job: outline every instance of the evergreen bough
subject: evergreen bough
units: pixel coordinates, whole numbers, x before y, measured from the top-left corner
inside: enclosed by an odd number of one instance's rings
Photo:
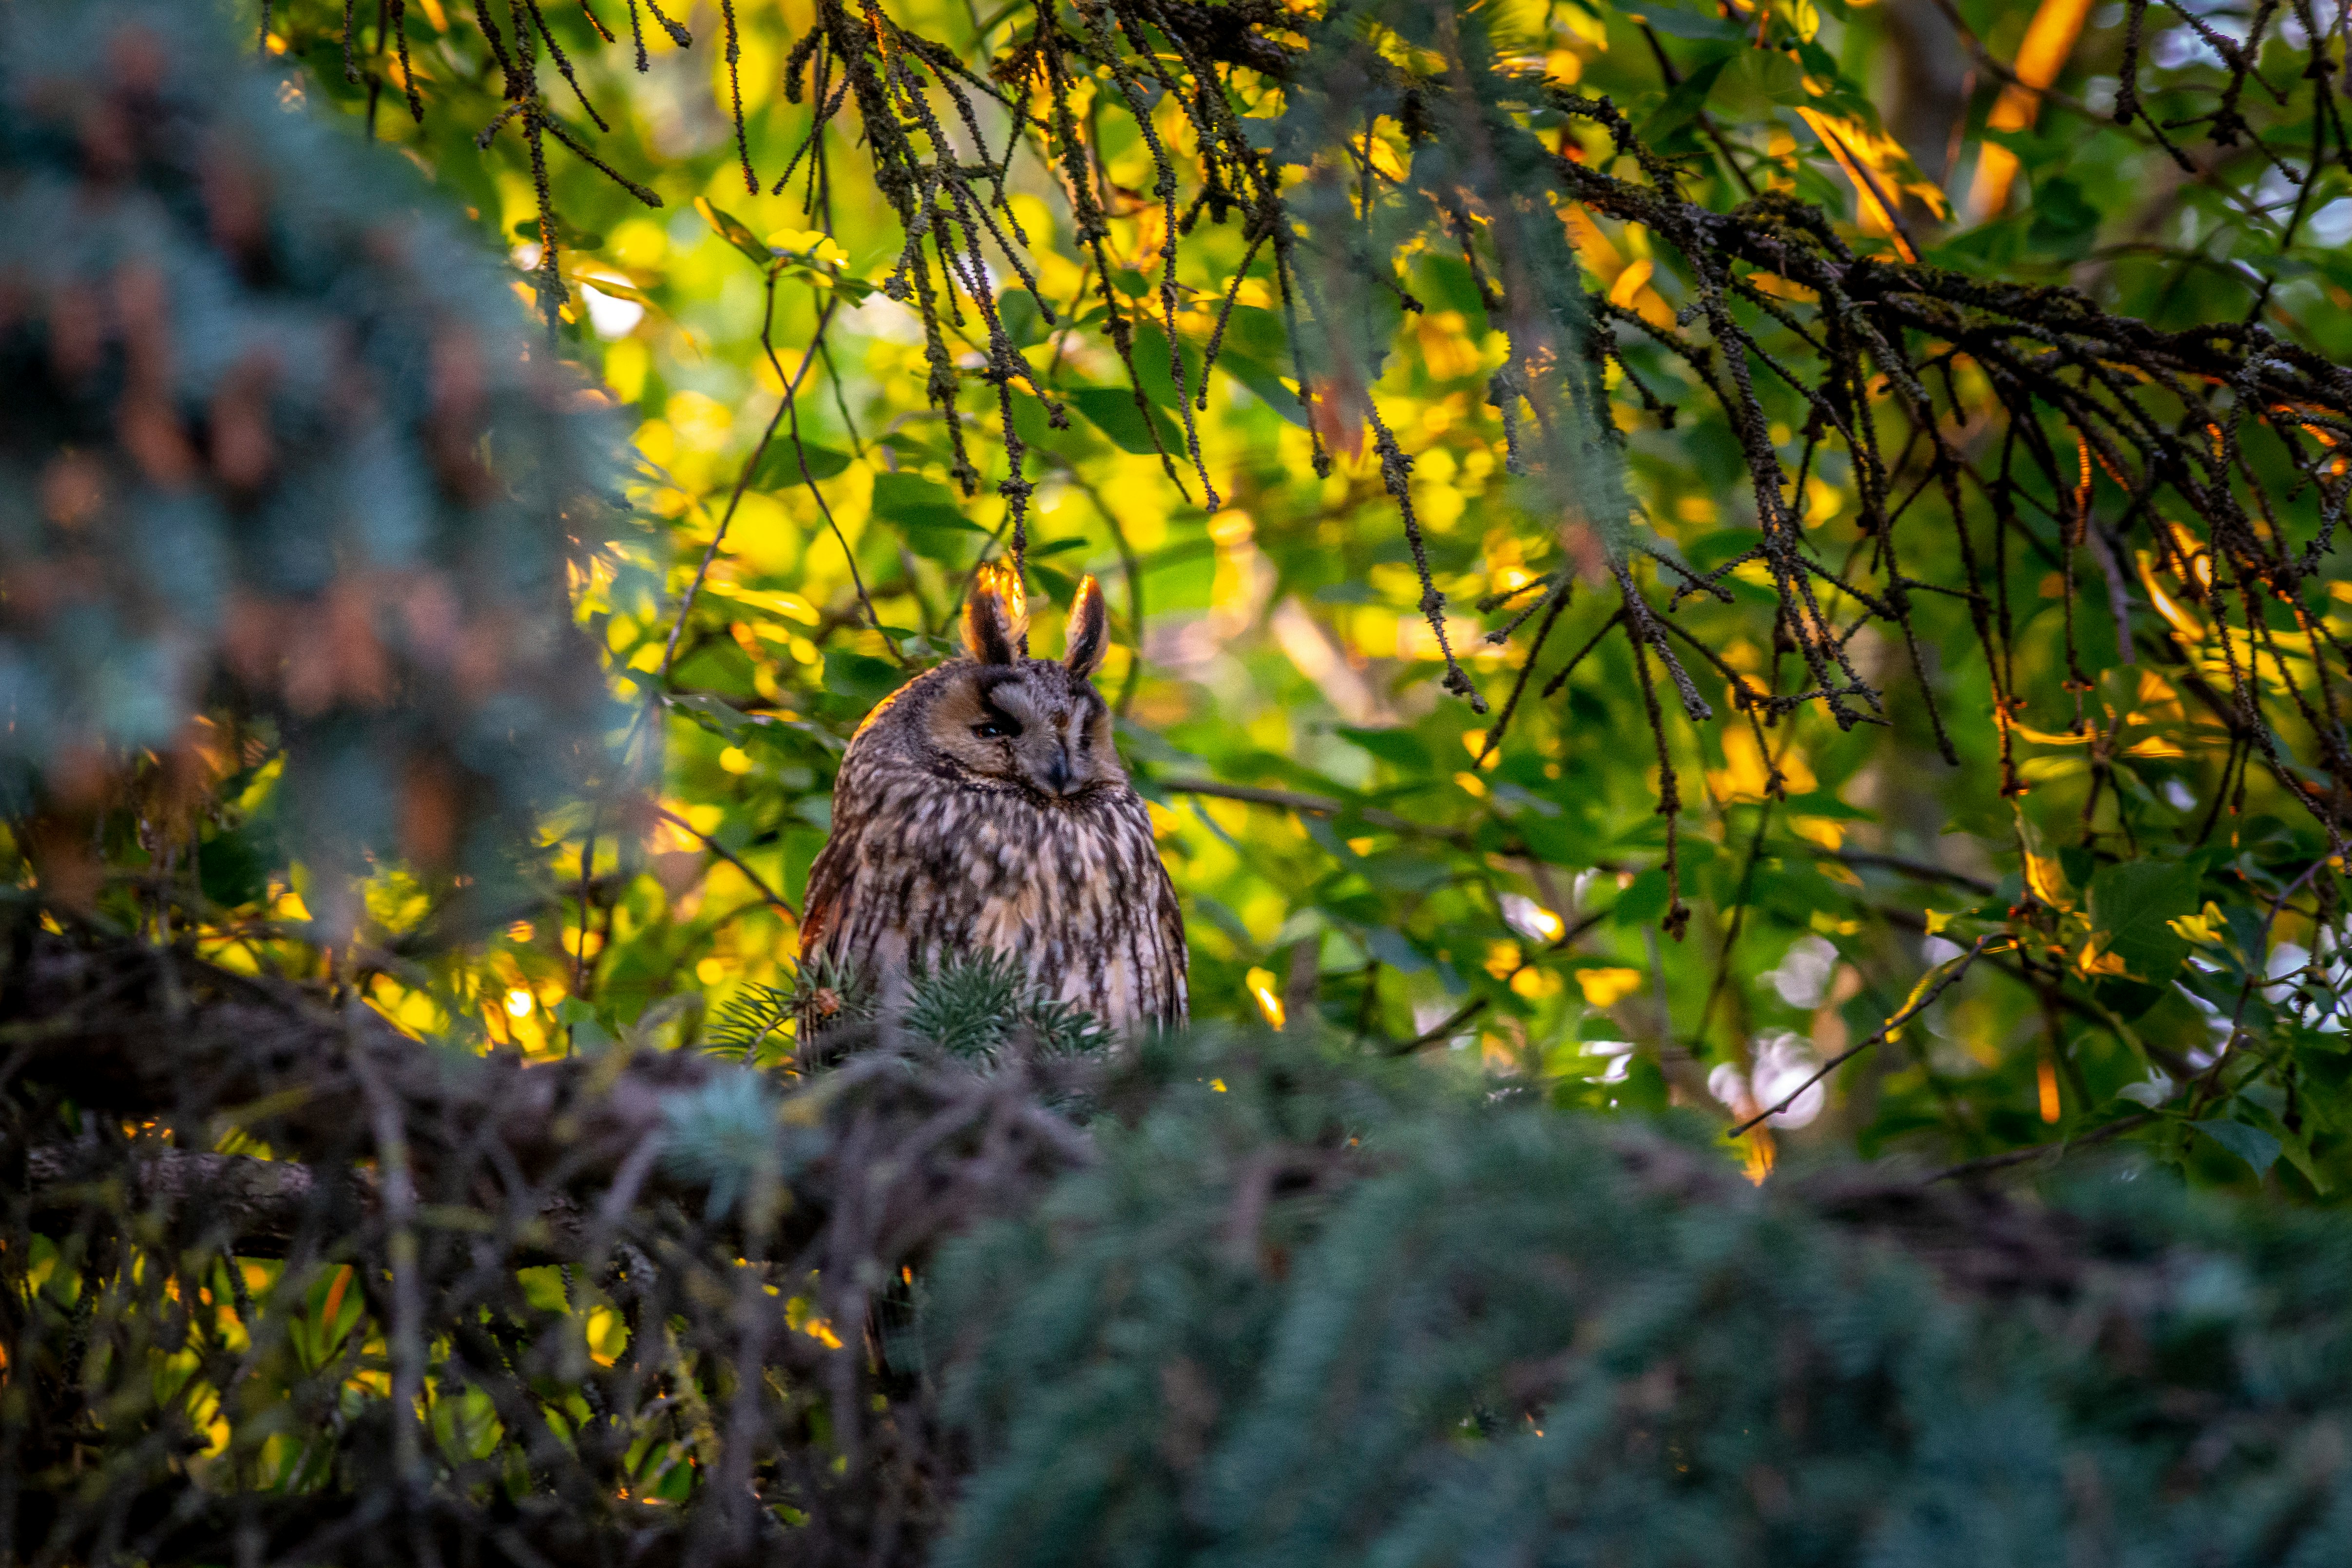
[[[1107,1038],[1100,1024],[1088,1014],[1045,992],[1030,979],[1019,961],[1009,955],[982,952],[951,955],[913,975],[903,1024],[909,1035],[954,1057],[991,1063],[1015,1044],[1050,1054],[1071,1054],[1098,1047]]]
[[[530,847],[537,816],[601,777],[611,710],[593,654],[572,623],[568,578],[626,536],[620,426],[604,400],[544,348],[501,268],[402,159],[361,142],[352,125],[305,112],[303,82],[241,58],[211,6],[26,0],[0,18],[0,805],[47,879],[69,886],[108,800],[136,787],[155,829],[164,899],[236,907],[261,894],[267,874],[299,858],[316,871],[310,900],[335,931],[358,915],[336,877],[395,851],[425,871],[493,877]],[[261,759],[282,750],[284,773],[266,824],[217,817],[193,847],[178,843],[210,788],[235,799]]]
[[[2071,1182],[2044,1214],[1886,1177],[1788,1180],[1753,1194],[1706,1147],[1507,1098],[1491,1102],[1272,1039],[1213,1050],[1172,1046],[1139,1074],[1158,1080],[1131,1119],[1097,1122],[1100,1165],[1067,1175],[1030,1215],[1003,1218],[954,1247],[935,1277],[927,1352],[979,1464],[934,1561],[943,1566],[1121,1563],[1200,1565],[1798,1564],[1948,1568],[2083,1563],[2300,1568],[2352,1561],[2352,1323],[2342,1310],[2352,1235],[2340,1218],[2195,1201],[2161,1173],[2124,1163]]]

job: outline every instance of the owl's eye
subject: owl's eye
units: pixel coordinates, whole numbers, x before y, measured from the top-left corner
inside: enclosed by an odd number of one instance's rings
[[[973,733],[977,738],[985,739],[1005,738],[1017,733],[1017,727],[1003,721],[988,720],[973,726]]]

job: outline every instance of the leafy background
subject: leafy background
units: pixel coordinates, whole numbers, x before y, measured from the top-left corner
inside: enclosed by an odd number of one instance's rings
[[[1148,310],[1137,329],[1139,411],[1105,325],[1061,177],[1025,150],[1007,176],[1036,276],[993,278],[1005,334],[1072,412],[1066,430],[1015,404],[1029,458],[1031,591],[1060,607],[1086,571],[1106,582],[1118,640],[1102,679],[1189,920],[1196,1013],[1325,1027],[1370,1051],[1422,1051],[1595,1109],[1699,1105],[1733,1122],[1768,1106],[1930,991],[1980,937],[1999,951],[1769,1128],[1727,1146],[1760,1180],[1780,1145],[1958,1163],[2118,1131],[2206,1180],[2326,1196],[2342,1184],[2352,1077],[2336,1018],[2328,839],[2269,773],[2242,764],[2199,606],[2128,563],[2124,626],[2164,655],[2128,661],[2095,591],[2071,600],[2050,560],[2009,558],[2016,793],[1964,604],[1922,596],[1923,672],[1958,763],[1943,761],[1918,678],[1887,639],[1865,633],[1853,652],[1891,689],[1885,724],[1842,730],[1812,706],[1753,729],[1727,699],[1725,672],[1773,668],[1769,577],[1744,566],[1675,617],[1723,661],[1694,668],[1719,717],[1663,729],[1680,789],[1678,935],[1643,688],[1624,639],[1608,638],[1488,747],[1522,655],[1482,637],[1534,604],[1530,584],[1583,563],[1513,480],[1487,383],[1504,353],[1469,268],[1426,236],[1350,302],[1379,360],[1369,392],[1399,442],[1452,637],[1486,711],[1441,690],[1444,666],[1374,445],[1342,420],[1310,426],[1264,259],[1243,283],[1196,426],[1219,506],[1181,463],[1184,414]],[[336,7],[278,5],[265,37],[299,94],[407,153],[510,261],[519,308],[553,309],[560,352],[591,365],[635,434],[630,506],[646,525],[575,573],[573,602],[623,707],[621,787],[547,818],[536,896],[471,920],[485,942],[443,950],[451,889],[385,869],[353,943],[305,924],[320,897],[304,865],[267,872],[268,770],[207,819],[203,863],[264,867],[250,887],[219,884],[203,942],[226,963],[335,970],[409,1029],[555,1056],[652,1024],[683,1040],[748,986],[783,983],[843,743],[871,703],[941,654],[970,569],[1007,546],[1000,404],[977,376],[956,393],[981,489],[963,494],[915,314],[883,290],[904,237],[845,120],[770,194],[812,123],[787,58],[812,22],[803,0],[678,15],[691,48],[645,16],[642,73],[614,3],[531,11],[609,129],[596,134],[544,64],[545,105],[658,208],[553,140],[534,155],[502,101],[479,17],[520,30],[523,10],[420,0],[361,19],[351,57]],[[2269,139],[2197,146],[2185,175],[2145,129],[2113,123],[2126,8],[1957,3],[1979,59],[1939,5],[1795,0],[1734,7],[1509,3],[1479,9],[1511,63],[1617,105],[1711,206],[1782,190],[1825,208],[1852,244],[1992,279],[2064,283],[2164,328],[2252,318],[2336,361],[2347,354],[2352,210],[2333,110],[2294,91],[2314,17],[2282,12],[2244,108]],[[1630,335],[1609,377],[1638,528],[1703,570],[1748,549],[1756,521],[1738,441],[1680,363]],[[1167,225],[1135,121],[1098,104],[1089,112],[1115,289],[1153,303]],[[1661,327],[1691,300],[1685,264],[1647,231],[1562,203],[1557,212],[1598,299]],[[2210,112],[2242,15],[2151,10],[2138,41],[2159,92]],[[1200,222],[1181,250],[1178,336],[1201,345],[1249,245],[1239,223]],[[1028,25],[1024,15],[913,0],[889,16],[983,61]],[[1859,545],[1853,475],[1831,453],[1807,469],[1803,519],[1825,557]],[[2018,103],[1986,60],[2027,62],[2033,28],[2072,33],[2043,99]],[[1610,615],[1591,592],[1564,609],[1538,673],[1547,682]],[[1367,183],[1400,177],[1413,151],[1389,120],[1356,145]],[[1538,132],[1601,167],[1617,156],[1603,129],[1538,114]],[[1925,526],[1908,546],[1919,578],[1950,580],[1954,542]],[[2334,637],[2352,633],[2352,589],[2335,569],[2312,595]],[[1273,124],[1283,95],[1236,72],[1239,113]],[[1791,468],[1808,411],[1765,386]],[[2279,175],[2271,145],[2322,153],[2303,185]],[[969,321],[947,347],[968,369],[987,364],[986,338]],[[555,290],[542,244],[541,177],[556,217]],[[2226,1072],[2208,1074],[2235,1016],[2244,1033]],[[1172,141],[1181,105],[1150,110]]]

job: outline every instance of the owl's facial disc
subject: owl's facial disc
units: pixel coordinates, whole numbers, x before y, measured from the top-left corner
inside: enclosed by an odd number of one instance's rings
[[[971,773],[1016,784],[1053,800],[1076,797],[1093,786],[1123,779],[1113,745],[1108,709],[1088,684],[1055,665],[1034,661],[1013,667],[978,665],[956,669],[926,717],[929,742]]]

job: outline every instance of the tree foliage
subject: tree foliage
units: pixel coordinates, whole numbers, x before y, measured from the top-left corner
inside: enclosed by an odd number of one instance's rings
[[[1463,1047],[1591,1105],[1714,1096],[1748,1116],[1900,1011],[1924,970],[1987,938],[1975,974],[1844,1079],[1821,1135],[1974,1156],[2113,1129],[2210,1152],[2180,1125],[2220,1113],[2283,1150],[2306,1191],[2334,1186],[2333,916],[2341,778],[2339,256],[2345,148],[2325,20],[2273,6],[2250,34],[2169,10],[1656,9],[1165,7],[1063,13],[723,12],[692,49],[631,7],[645,58],[590,13],[476,19],[275,9],[269,35],[518,245],[536,300],[634,405],[668,595],[593,585],[582,602],[632,702],[631,765],[669,790],[656,825],[587,813],[551,857],[559,905],[493,965],[384,987],[418,1019],[515,1034],[496,1000],[518,988],[611,1030],[680,984],[773,984],[845,728],[911,668],[938,656],[971,565],[1013,553],[1049,598],[1089,568],[1114,583],[1131,650],[1110,672],[1192,914],[1204,1005],[1249,1010],[1254,988],[1386,1048]],[[1977,62],[1972,93],[1945,79],[1932,138],[1878,116],[1888,76],[1942,69],[1938,48]]]

